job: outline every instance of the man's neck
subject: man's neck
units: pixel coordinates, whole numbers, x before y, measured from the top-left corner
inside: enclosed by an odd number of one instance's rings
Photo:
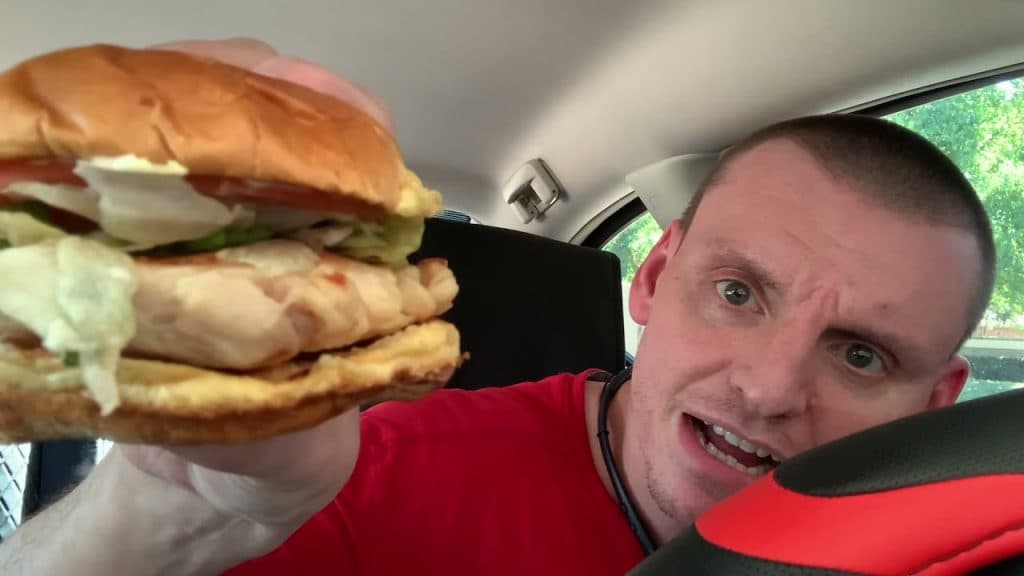
[[[607,422],[609,433],[609,442],[613,459],[625,488],[632,499],[637,513],[648,529],[655,542],[659,546],[674,535],[674,524],[667,516],[659,523],[655,523],[645,513],[642,505],[644,500],[653,505],[643,487],[635,484],[636,478],[631,478],[624,463],[626,426],[625,422],[630,400],[631,381],[623,385],[612,400],[608,409]],[[595,468],[610,497],[618,504],[618,499],[611,482],[597,435],[598,431],[598,418],[603,382],[589,381],[585,391],[585,408],[588,437]]]
[[[585,409],[588,438],[595,467],[598,474],[609,495],[617,500],[603,456],[598,438],[598,416],[604,382],[588,381],[585,391]],[[621,455],[621,434],[615,432],[622,429],[621,422],[621,395],[617,394],[610,405],[608,416],[609,439],[613,454],[613,458],[620,470],[622,466]],[[627,382],[619,392],[623,392],[629,385]]]

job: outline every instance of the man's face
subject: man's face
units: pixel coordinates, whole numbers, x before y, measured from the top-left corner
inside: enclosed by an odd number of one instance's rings
[[[737,157],[704,199],[690,228],[677,224],[668,230],[637,275],[630,299],[631,314],[645,329],[624,408],[623,458],[629,484],[645,516],[662,539],[675,535],[706,508],[747,485],[772,465],[772,455],[783,460],[824,442],[931,407],[954,403],[967,376],[967,363],[953,353],[963,333],[979,269],[976,244],[965,231],[921,223],[873,206],[817,166],[812,158],[791,142],[774,140]]]

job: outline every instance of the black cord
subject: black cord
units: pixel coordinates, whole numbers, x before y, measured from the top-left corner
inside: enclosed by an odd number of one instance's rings
[[[601,395],[598,416],[598,438],[604,461],[613,487],[622,509],[626,516],[632,530],[639,541],[645,553],[649,555],[655,551],[655,547],[649,534],[641,521],[634,505],[622,482],[618,469],[613,457],[608,437],[607,414],[612,400],[622,385],[631,378],[633,368],[629,367],[617,374],[604,385]]]

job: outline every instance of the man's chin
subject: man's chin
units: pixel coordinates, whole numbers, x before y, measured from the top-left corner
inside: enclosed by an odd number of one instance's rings
[[[719,502],[739,491],[742,487],[723,486],[720,481],[714,478],[687,470],[683,476],[677,476],[673,481],[659,481],[655,470],[648,469],[648,494],[659,511],[659,515],[672,524],[674,534],[681,532],[694,523],[696,518]]]
[[[693,449],[680,450],[666,450],[661,455],[643,450],[646,469],[647,490],[650,499],[658,509],[658,515],[672,524],[676,532],[686,529],[705,511],[757,481],[757,477],[746,477],[731,470],[719,470],[715,463],[693,461]]]

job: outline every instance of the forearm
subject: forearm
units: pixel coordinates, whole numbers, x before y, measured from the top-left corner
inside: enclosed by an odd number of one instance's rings
[[[262,553],[276,536],[247,521],[225,516],[187,489],[143,473],[133,466],[115,449],[76,490],[21,526],[9,540],[0,545],[0,573],[8,576],[64,574],[92,575],[127,574],[218,574],[248,558]]]

